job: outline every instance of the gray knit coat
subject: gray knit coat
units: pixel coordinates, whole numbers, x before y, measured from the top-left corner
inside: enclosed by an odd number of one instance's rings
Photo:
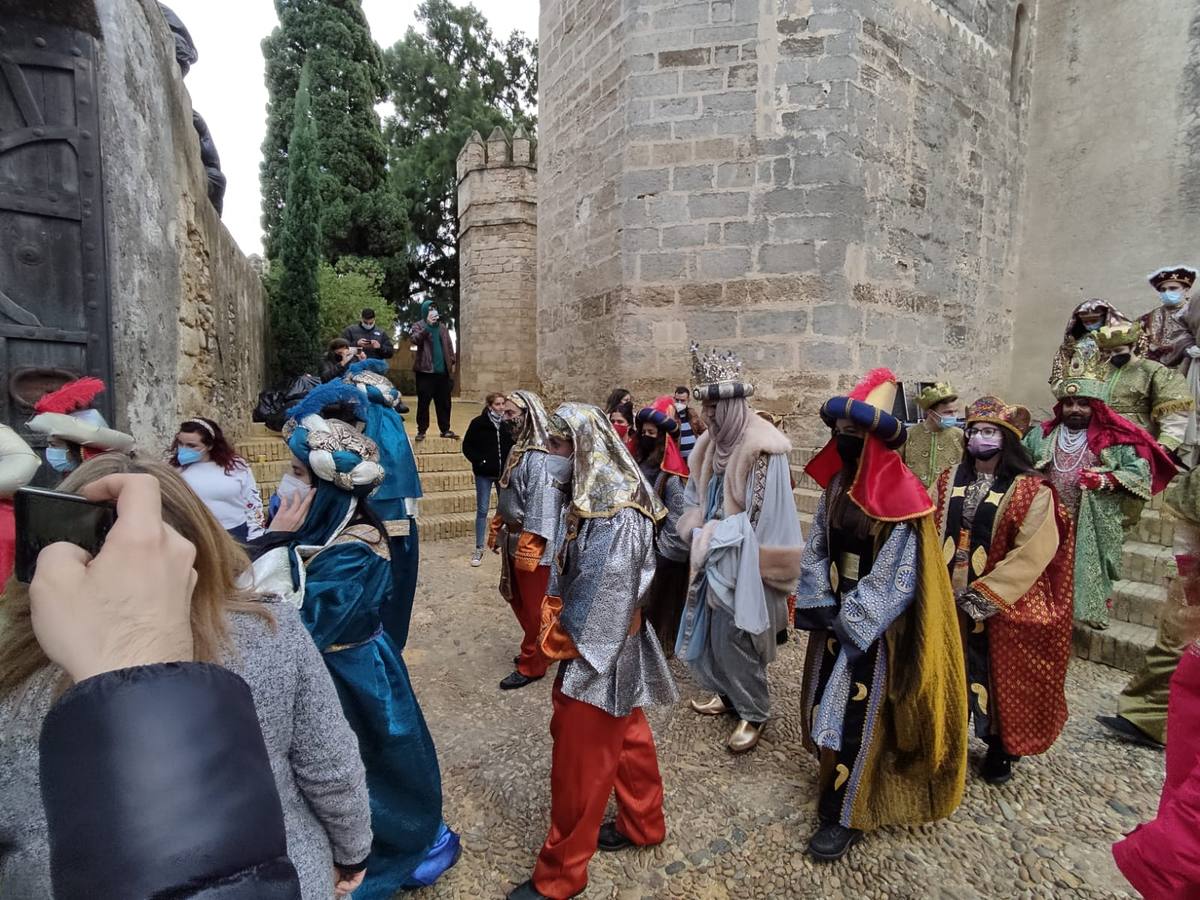
[[[224,664],[249,684],[282,803],[289,855],[298,871],[304,900],[329,900],[333,895],[333,863],[354,864],[366,859],[371,846],[370,810],[365,775],[355,736],[345,719],[336,691],[323,661],[294,608],[266,600],[277,627],[251,614],[235,614],[229,618],[233,652]],[[20,689],[0,700],[0,900],[40,900],[51,897],[46,821],[40,795],[38,743],[42,723],[51,706],[60,670],[51,666],[33,675]]]

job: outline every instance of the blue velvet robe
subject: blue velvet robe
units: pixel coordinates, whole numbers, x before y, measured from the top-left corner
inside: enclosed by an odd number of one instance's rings
[[[344,714],[357,735],[367,775],[374,837],[364,885],[354,892],[355,900],[384,900],[403,887],[430,883],[458,857],[458,838],[443,825],[440,774],[435,747],[410,682],[402,651],[414,595],[411,589],[402,597],[394,597],[395,584],[402,581],[415,584],[416,528],[410,538],[394,539],[383,547],[412,549],[403,559],[394,559],[399,578],[393,573],[393,562],[377,552],[377,547],[359,540],[333,544],[309,560],[302,617],[326,662],[342,702]]]

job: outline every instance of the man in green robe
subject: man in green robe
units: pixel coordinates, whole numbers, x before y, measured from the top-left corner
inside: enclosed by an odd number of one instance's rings
[[[941,382],[928,387],[919,394],[916,404],[924,414],[924,420],[908,431],[908,438],[901,450],[904,462],[922,482],[928,492],[932,492],[940,472],[961,462],[965,440],[961,427],[962,419],[956,417],[957,394],[949,383]]]
[[[1108,601],[1114,582],[1120,578],[1123,537],[1124,501],[1130,497],[1145,501],[1166,487],[1177,470],[1172,460],[1146,430],[1113,412],[1104,399],[1108,394],[1100,362],[1094,358],[1078,366],[1073,365],[1053,390],[1058,401],[1053,418],[1030,430],[1024,441],[1034,460],[1035,467],[1046,473],[1075,522],[1075,616],[1096,629],[1106,628],[1109,620]]]
[[[1176,453],[1184,441],[1189,416],[1194,405],[1186,379],[1176,371],[1162,364],[1135,354],[1141,335],[1141,326],[1136,323],[1103,326],[1096,334],[1095,339],[1107,363],[1106,394],[1105,399],[1111,409],[1148,431],[1168,452]]]

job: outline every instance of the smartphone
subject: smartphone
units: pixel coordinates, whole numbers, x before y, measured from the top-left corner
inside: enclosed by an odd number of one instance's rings
[[[44,547],[57,542],[68,542],[83,548],[94,556],[99,552],[116,520],[116,506],[110,502],[94,502],[77,495],[24,486],[14,494],[14,506],[16,540],[14,573],[19,581],[27,584],[31,582],[35,573],[38,555]]]

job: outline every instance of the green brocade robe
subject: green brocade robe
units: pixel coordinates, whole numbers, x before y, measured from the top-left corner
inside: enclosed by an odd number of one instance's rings
[[[934,432],[923,421],[909,430],[907,439],[900,451],[905,463],[923,483],[927,490],[931,492],[941,472],[961,462],[965,440],[963,431],[955,427]]]
[[[1107,380],[1107,402],[1111,409],[1145,429],[1168,450],[1177,450],[1183,441],[1193,401],[1187,380],[1174,370],[1148,359],[1134,359],[1122,368],[1109,367],[1111,373]]]
[[[1072,511],[1075,518],[1074,612],[1076,619],[1104,626],[1110,620],[1107,603],[1114,582],[1120,579],[1123,538],[1123,504],[1129,496],[1147,502],[1151,496],[1151,481],[1149,465],[1130,445],[1113,445],[1102,450],[1094,468],[1101,473],[1112,473],[1120,489],[1094,491],[1081,488],[1078,508]],[[1054,450],[1058,437],[1058,426],[1044,437],[1041,426],[1035,425],[1025,437],[1024,444],[1031,453],[1036,468],[1049,474],[1054,462]]]

